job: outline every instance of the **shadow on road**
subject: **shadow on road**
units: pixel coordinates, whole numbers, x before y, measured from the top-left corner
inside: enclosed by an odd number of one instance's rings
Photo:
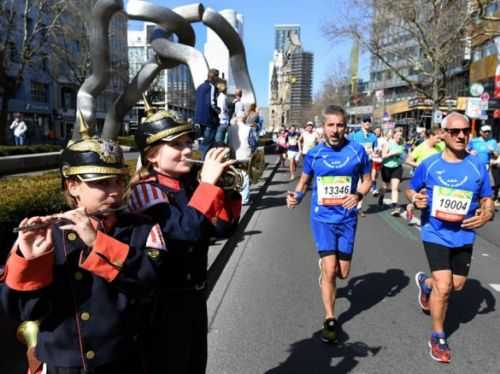
[[[483,287],[479,281],[475,279],[468,279],[465,284],[463,290],[452,295],[447,313],[445,325],[445,330],[449,336],[451,335],[457,330],[461,324],[469,322],[479,314],[487,314],[495,311],[496,300],[492,293],[488,289]]]
[[[399,294],[409,283],[409,278],[401,269],[390,269],[385,272],[364,274],[350,279],[345,287],[339,288],[337,292],[337,298],[347,298],[350,303],[350,308],[338,317],[339,326],[338,337],[339,344],[333,345],[326,345],[319,340],[319,330],[310,338],[299,341],[291,345],[289,358],[277,367],[270,370],[264,374],[296,374],[350,373],[358,364],[361,358],[375,356],[383,348],[379,346],[371,347],[362,342],[348,342],[350,336],[342,329],[342,325],[363,312],[369,309],[387,297],[393,297]]]
[[[299,341],[291,345],[290,352],[291,353],[287,360],[275,368],[269,370],[264,374],[329,374],[334,373],[339,374],[350,373],[358,364],[360,358],[374,356],[378,354],[382,347],[370,347],[363,342],[341,343],[334,345],[329,345],[321,342],[319,336],[321,331],[318,331],[310,338]]]
[[[256,210],[262,210],[276,207],[285,206],[286,206],[286,196],[284,195],[285,196],[273,197],[264,197],[257,205]]]
[[[403,289],[409,285],[409,278],[401,269],[389,269],[384,273],[370,273],[351,278],[346,286],[337,290],[337,298],[347,298],[350,303],[349,309],[343,313],[337,318],[340,325],[349,321],[354,317],[369,309],[387,297],[394,297]]]

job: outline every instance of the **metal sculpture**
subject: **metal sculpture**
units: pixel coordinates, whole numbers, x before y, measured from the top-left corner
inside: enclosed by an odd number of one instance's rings
[[[158,25],[150,42],[155,54],[143,67],[128,85],[125,91],[114,103],[108,111],[101,136],[112,140],[118,136],[121,124],[126,114],[141,97],[162,70],[172,68],[182,63],[188,65],[196,88],[206,79],[209,67],[203,54],[194,48],[196,38],[191,23],[200,22],[213,30],[221,39],[229,50],[230,65],[234,76],[235,84],[242,89],[242,101],[248,103],[256,102],[255,94],[248,70],[244,45],[238,33],[225,18],[214,10],[197,3],[171,9],[140,0],[129,0],[125,11],[123,0],[98,0],[93,10],[93,20],[90,39],[91,57],[93,73],[84,83],[78,93],[77,104],[77,111],[81,111],[84,118],[90,125],[95,124],[96,106],[96,98],[105,88],[109,82],[111,69],[109,51],[109,25],[112,15],[124,10],[129,19],[152,22]],[[72,136],[75,141],[80,137],[77,126]],[[168,39],[173,33],[177,36],[177,42]]]
[[[91,50],[92,74],[85,81],[81,87],[77,95],[77,114],[79,110],[88,124],[95,124],[96,106],[96,98],[106,87],[111,77],[111,67],[109,51],[109,26],[112,16],[116,13],[123,10],[123,0],[98,0],[95,5],[92,11],[92,23],[89,37]],[[73,131],[73,140],[79,140],[79,126],[75,125]]]
[[[206,8],[201,22],[214,31],[224,43],[228,49],[230,58],[230,64],[233,74],[233,78],[237,87],[239,87],[242,91],[242,101],[245,103],[256,103],[256,99],[254,89],[250,77],[246,60],[246,54],[244,45],[238,33],[228,21],[220,14],[211,8]]]
[[[162,70],[175,67],[183,62],[189,66],[195,87],[206,79],[208,64],[201,53],[192,47],[195,43],[195,35],[190,22],[200,21],[205,8],[200,4],[193,4],[176,8],[172,11],[163,7],[143,1],[130,1],[127,7],[127,13],[130,19],[152,22],[156,23],[163,27],[155,29],[151,43],[154,50],[159,49],[160,53],[152,58],[145,64],[127,87],[125,91],[113,104],[106,117],[102,137],[112,139],[118,136],[123,119],[128,112],[140,99],[142,95],[149,87]],[[173,32],[178,36],[179,43],[172,42],[168,38]],[[168,32],[162,28],[167,28]]]

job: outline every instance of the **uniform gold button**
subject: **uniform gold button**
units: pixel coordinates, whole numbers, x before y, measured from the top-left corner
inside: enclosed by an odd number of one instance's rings
[[[85,312],[84,312],[82,313],[81,314],[81,319],[84,321],[88,321],[90,318],[91,317],[89,313]]]
[[[77,238],[77,234],[73,232],[70,232],[67,236],[68,240],[73,241],[75,241]]]
[[[186,276],[187,281],[188,280],[191,280],[191,275],[189,272]]]
[[[156,250],[152,249],[147,252],[148,256],[152,259],[156,259],[158,258],[160,254],[159,250]]]
[[[80,272],[76,272],[74,275],[75,280],[79,281],[83,279],[83,274]]]
[[[193,253],[194,249],[193,246],[190,246],[188,249],[188,253]]]
[[[86,353],[86,358],[90,360],[94,359],[96,354],[95,353],[95,352],[91,350],[87,352]]]
[[[118,260],[115,260],[111,263],[117,267],[121,267],[123,266],[123,262],[122,262]]]

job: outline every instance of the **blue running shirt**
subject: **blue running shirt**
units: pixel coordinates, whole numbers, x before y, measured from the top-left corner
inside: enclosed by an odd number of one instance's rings
[[[493,196],[487,171],[484,165],[478,157],[469,155],[463,161],[455,163],[448,162],[443,159],[441,154],[436,154],[426,158],[417,168],[414,175],[408,187],[416,191],[426,188],[428,197],[428,207],[422,211],[421,221],[422,226],[421,235],[422,240],[451,248],[460,247],[473,243],[475,239],[475,231],[460,228],[462,221],[474,215],[481,198]]]
[[[323,143],[316,146],[309,151],[304,159],[304,164],[303,173],[312,177],[313,181],[313,190],[311,202],[311,219],[322,222],[331,223],[337,223],[345,221],[352,220],[357,218],[357,209],[346,209],[341,206],[348,194],[355,193],[360,176],[370,173],[371,165],[366,152],[360,144],[350,141],[346,139],[343,145],[337,149],[332,148]]]
[[[477,137],[470,140],[468,145],[469,149],[476,151],[478,157],[485,165],[489,166],[490,156],[491,152],[498,152],[496,140],[493,139],[485,140],[481,137]]]
[[[378,140],[375,134],[371,132],[366,133],[361,129],[350,135],[349,139],[358,143],[364,147],[367,152],[371,152],[372,151],[376,148]]]

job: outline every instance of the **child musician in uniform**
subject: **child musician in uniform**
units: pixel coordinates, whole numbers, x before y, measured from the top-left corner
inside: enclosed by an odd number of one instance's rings
[[[119,145],[111,141],[89,136],[81,117],[82,124],[82,140],[69,144],[63,152],[61,170],[65,196],[72,210],[51,216],[26,218],[21,222],[19,235],[8,259],[3,277],[5,282],[1,297],[4,308],[12,316],[20,320],[39,320],[38,341],[35,352],[37,362],[29,368],[31,373],[64,374],[128,374],[143,373],[137,338],[142,323],[138,306],[142,297],[149,292],[157,281],[157,267],[166,250],[160,227],[144,217],[122,212],[127,185],[128,171]]]
[[[174,117],[173,113],[163,112],[154,113],[150,110],[147,117],[136,132],[136,143],[140,150],[143,167],[132,181],[132,190],[130,198],[131,209],[148,215],[160,224],[164,235],[169,241],[169,248],[166,258],[160,269],[160,283],[156,311],[153,321],[155,328],[151,337],[153,347],[150,360],[153,365],[153,373],[205,374],[207,357],[207,310],[206,303],[207,255],[210,238],[227,236],[233,232],[237,225],[241,209],[241,195],[235,191],[225,191],[216,184],[223,173],[234,161],[226,161],[229,148],[213,148],[207,152],[198,182],[191,171],[191,163],[185,160],[192,155],[193,127]]]

